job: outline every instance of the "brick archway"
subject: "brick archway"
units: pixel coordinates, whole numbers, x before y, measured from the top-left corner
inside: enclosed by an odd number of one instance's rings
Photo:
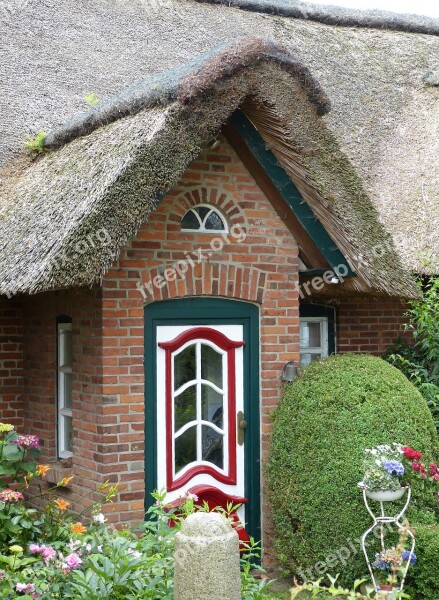
[[[164,270],[156,267],[149,270],[142,283],[138,281],[137,286],[144,298],[146,304],[156,301],[193,296],[219,296],[255,302],[262,304],[266,287],[267,277],[266,273],[253,267],[244,267],[238,264],[202,262],[198,264],[191,265],[188,261],[182,261]]]

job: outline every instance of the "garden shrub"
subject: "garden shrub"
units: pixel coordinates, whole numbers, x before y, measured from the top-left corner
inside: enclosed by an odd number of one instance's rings
[[[360,536],[371,525],[371,519],[365,509],[360,491],[357,486],[362,477],[364,449],[385,443],[397,442],[411,446],[423,452],[426,462],[437,457],[437,436],[431,415],[422,396],[401,372],[380,358],[364,355],[339,355],[311,363],[297,380],[285,387],[283,398],[275,413],[271,450],[267,470],[275,530],[275,544],[280,560],[289,570],[311,581],[327,573],[340,573],[340,582],[350,586],[356,577],[367,575],[367,569],[359,543]],[[413,491],[412,506],[418,517],[433,519],[438,506],[432,492],[417,486]]]
[[[439,567],[439,525],[421,525],[415,527],[417,548],[416,548],[417,562],[409,572],[406,589],[412,598],[426,600],[439,600],[439,579],[438,575]]]
[[[408,322],[406,329],[412,333],[412,338],[410,343],[398,339],[383,357],[403,372],[407,377],[419,390],[426,400],[435,421],[439,433],[439,277],[432,277],[426,280],[420,279],[418,285],[421,297],[420,299],[410,301],[406,315]]]

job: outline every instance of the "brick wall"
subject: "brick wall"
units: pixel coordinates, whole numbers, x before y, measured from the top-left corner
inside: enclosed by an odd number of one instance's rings
[[[117,520],[141,519],[143,515],[144,487],[144,379],[142,361],[144,348],[143,331],[144,304],[150,301],[194,295],[219,296],[251,301],[261,306],[261,410],[262,456],[266,456],[271,426],[269,414],[280,398],[280,372],[286,361],[298,358],[298,309],[296,283],[298,276],[298,249],[292,236],[228,144],[223,142],[217,150],[203,153],[190,167],[179,184],[163,199],[103,281],[103,333],[104,345],[103,392],[114,401],[102,408],[108,419],[106,427],[113,441],[105,446],[98,458],[106,476],[118,476],[125,486],[114,516]],[[200,202],[215,205],[224,215],[232,230],[228,236],[180,232],[180,220],[187,210]],[[171,265],[175,265],[186,272],[174,278],[172,271],[162,272]],[[199,247],[204,258],[199,262]],[[220,241],[212,245],[213,237]]]
[[[57,360],[57,336],[56,319],[61,316],[68,316],[72,319],[73,339],[72,384],[74,441],[73,466],[76,478],[67,494],[69,500],[73,502],[103,481],[99,467],[94,461],[98,446],[101,442],[102,412],[102,400],[101,385],[102,377],[101,358],[101,289],[71,290],[40,294],[22,299],[21,303],[24,319],[24,385],[26,402],[24,425],[25,431],[35,433],[40,437],[42,446],[42,462],[57,462],[56,427]],[[70,473],[64,470],[59,472],[60,477]]]
[[[403,328],[407,320],[404,315],[408,307],[396,299],[365,297],[367,298],[353,298],[341,301],[337,308],[338,333],[337,338],[337,352],[344,352],[368,353],[382,355],[398,337],[411,337],[406,335]]]
[[[12,424],[21,429],[24,425],[23,378],[23,334],[22,311],[15,301],[0,297],[0,421]]]

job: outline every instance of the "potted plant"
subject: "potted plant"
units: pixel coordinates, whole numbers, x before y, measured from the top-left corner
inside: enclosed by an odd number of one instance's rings
[[[414,552],[414,543],[409,551],[406,548],[410,524],[405,520],[400,530],[400,536],[397,544],[389,549],[384,549],[375,555],[375,560],[372,565],[374,571],[375,579],[378,583],[378,588],[377,593],[378,597],[383,597],[387,600],[393,600],[401,597],[402,589],[405,577],[407,573],[409,566],[415,564],[417,558]]]
[[[365,450],[364,470],[363,479],[358,485],[363,489],[369,498],[379,501],[395,501],[402,497],[410,484],[419,481],[423,484],[432,484],[435,488],[439,488],[439,470],[437,464],[431,462],[427,468],[421,461],[423,454],[410,447],[395,443],[389,445],[379,445],[374,448]],[[439,491],[437,495],[439,501]]]

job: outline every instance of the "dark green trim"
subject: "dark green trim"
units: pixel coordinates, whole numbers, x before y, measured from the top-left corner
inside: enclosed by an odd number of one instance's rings
[[[238,110],[231,116],[231,123],[253,155],[284,199],[288,204],[301,224],[310,236],[315,244],[331,266],[345,265],[349,275],[354,275],[342,253],[313,212],[274,155],[267,147],[265,142],[257,130],[247,118],[242,111]]]
[[[305,304],[301,303],[299,309],[300,317],[326,317],[328,320],[328,354],[335,354],[335,324],[336,310],[334,306],[311,304]]]
[[[195,297],[151,303],[145,307],[145,479],[146,485],[145,508],[149,507],[152,502],[151,493],[157,486],[156,403],[156,329],[158,325],[195,325],[242,324],[245,344],[243,351],[244,357],[244,413],[249,426],[245,431],[245,495],[248,500],[246,511],[247,519],[246,530],[257,540],[261,540],[260,509],[260,456],[259,361],[259,306],[247,302],[214,298]]]

